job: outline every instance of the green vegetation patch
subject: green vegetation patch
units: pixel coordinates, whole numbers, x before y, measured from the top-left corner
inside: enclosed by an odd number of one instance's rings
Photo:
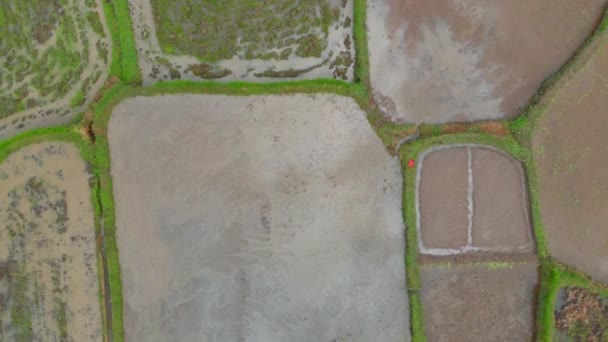
[[[22,111],[33,109],[35,114],[41,114],[49,109],[43,107],[65,100],[52,111],[66,111],[70,106],[70,102],[77,92],[87,94],[100,79],[104,55],[107,55],[108,44],[104,38],[106,36],[95,1],[59,0],[3,0],[0,4],[0,119]],[[84,97],[79,95],[77,101],[73,101],[72,105],[82,105]]]
[[[573,340],[594,341],[604,341],[608,340],[608,298],[580,287],[566,287],[560,290],[560,300],[563,302],[561,307],[556,308],[556,328],[559,333],[567,336]]]
[[[330,25],[336,22],[327,0],[267,0],[263,1],[241,0],[181,0],[177,1],[163,0],[151,0],[157,35],[163,52],[173,55],[187,55],[194,56],[205,62],[213,62],[238,56],[247,59],[286,59],[293,54],[300,57],[320,57],[327,45],[327,37]]]

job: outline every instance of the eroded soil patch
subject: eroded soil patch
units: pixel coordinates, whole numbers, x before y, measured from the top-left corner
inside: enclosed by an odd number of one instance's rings
[[[73,0],[4,0],[0,5],[0,138],[10,136],[26,129],[67,122],[75,114],[91,101],[105,79],[111,56],[109,35],[104,18],[100,0],[77,1]]]
[[[253,1],[229,0],[225,1],[195,0],[170,1],[166,0],[129,0],[140,62],[146,83],[169,79],[198,79],[270,81],[282,78],[334,78],[348,80],[352,79],[354,70],[354,43],[352,36],[353,0],[279,0]]]
[[[491,0],[369,0],[367,17],[372,85],[376,102],[395,121],[414,123],[428,122],[439,123],[515,117],[525,107],[543,80],[559,68],[595,28],[604,11],[607,0],[540,0],[536,1],[520,0],[513,1]]]
[[[165,340],[220,341],[403,341],[409,338],[408,308],[403,255],[405,245],[401,206],[401,174],[398,160],[388,155],[383,144],[368,124],[365,115],[352,99],[331,95],[258,96],[240,97],[184,95],[129,99],[114,110],[109,126],[109,134],[125,307],[125,330],[127,339],[135,341]]]
[[[100,341],[102,337],[94,224],[87,170],[77,148],[71,144],[54,142],[32,145],[21,149],[9,156],[0,166],[0,341],[40,341],[45,340],[68,341]]]

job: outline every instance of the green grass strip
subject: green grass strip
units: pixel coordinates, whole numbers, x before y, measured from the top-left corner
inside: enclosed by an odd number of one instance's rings
[[[117,77],[126,82],[132,84],[140,84],[142,81],[142,76],[139,68],[137,50],[132,28],[132,22],[129,10],[128,0],[116,0],[112,1],[104,1],[103,5],[105,16],[109,26],[113,44],[111,69],[109,75]]]
[[[353,38],[355,45],[355,75],[354,82],[363,84],[367,89],[370,85],[368,40],[367,37],[366,23],[367,13],[367,0],[354,0],[353,36]]]

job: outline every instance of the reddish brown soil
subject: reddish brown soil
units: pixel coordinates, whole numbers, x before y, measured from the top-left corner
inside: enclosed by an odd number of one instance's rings
[[[533,144],[539,181],[541,212],[550,252],[556,259],[590,275],[594,279],[608,284],[608,201],[608,151],[607,147],[608,117],[606,110],[608,106],[608,45],[605,36],[595,55],[591,54],[591,59],[584,64],[584,69],[577,74],[569,75],[560,82],[561,86],[544,117],[540,120],[534,133]]]
[[[422,289],[421,294],[424,311],[424,324],[427,341],[469,341],[531,341],[533,333],[535,290],[537,282],[537,271],[535,263],[520,265],[515,265],[511,268],[491,270],[483,266],[461,266],[439,267],[425,266],[421,268]]]

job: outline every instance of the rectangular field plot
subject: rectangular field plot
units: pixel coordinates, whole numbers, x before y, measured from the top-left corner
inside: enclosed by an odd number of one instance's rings
[[[51,142],[32,145],[21,149],[9,156],[0,166],[0,341],[101,341],[102,334],[93,211],[86,167],[77,147],[66,143]]]
[[[126,340],[134,341],[409,341],[409,320],[404,261],[404,228],[401,211],[402,179],[398,160],[390,156],[366,120],[365,115],[352,99],[331,95],[317,95],[237,97],[192,95],[129,99],[114,109],[108,128],[116,206],[116,225],[122,275]]]
[[[526,264],[516,264],[510,267],[495,269],[485,266],[477,265],[421,266],[422,289],[421,293],[424,315],[424,324],[426,336],[429,341],[466,341],[475,342],[498,341],[529,341],[533,340],[535,297],[535,290],[538,278],[536,262]]]
[[[109,35],[105,22],[100,0],[79,1],[75,0],[2,0],[0,4],[0,138],[12,135],[21,130],[66,122],[86,104],[91,100],[106,78],[111,53]]]
[[[224,1],[204,0],[129,0],[131,8],[140,63],[146,83],[166,79],[208,79],[264,81],[295,78],[332,78],[352,80],[354,67],[354,43],[352,38],[353,0],[277,0],[255,1],[228,0]]]

